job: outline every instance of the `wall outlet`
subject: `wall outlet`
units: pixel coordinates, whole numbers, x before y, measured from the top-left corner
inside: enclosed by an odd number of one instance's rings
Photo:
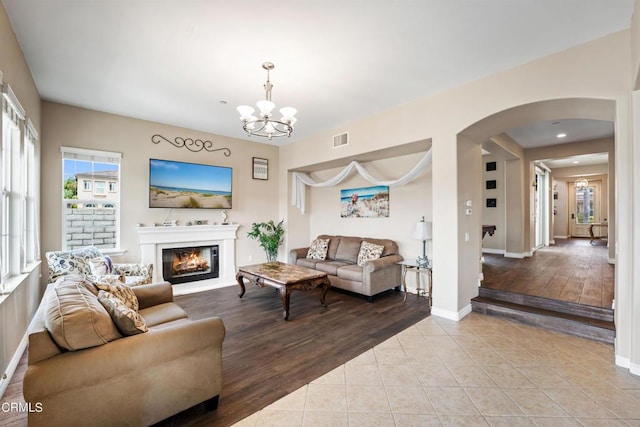
[[[465,232],[464,236],[465,242],[469,242],[470,238],[469,232]]]
[[[249,255],[248,257],[248,261],[253,261],[253,259],[252,255]]]
[[[471,215],[472,213],[472,209],[468,208],[468,210],[467,208],[465,212],[466,214],[467,215]]]
[[[473,206],[472,205],[472,201],[471,200],[467,200],[466,202],[466,206],[469,207]]]

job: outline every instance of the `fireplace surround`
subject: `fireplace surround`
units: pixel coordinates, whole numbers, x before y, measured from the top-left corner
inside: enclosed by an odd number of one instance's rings
[[[173,285],[175,295],[227,286],[235,284],[236,264],[236,244],[238,224],[230,224],[228,225],[203,225],[179,226],[138,227],[137,231],[139,239],[141,262],[154,263],[153,276],[153,282],[167,280],[163,273],[163,249],[208,246],[218,245],[218,277]]]

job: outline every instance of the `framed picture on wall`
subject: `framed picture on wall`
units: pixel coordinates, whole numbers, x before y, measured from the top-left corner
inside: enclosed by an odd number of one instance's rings
[[[486,189],[497,189],[497,181],[495,180],[487,180],[486,183]]]
[[[497,199],[495,198],[487,198],[486,201],[486,207],[489,208],[496,208],[497,206]]]
[[[487,162],[486,165],[486,171],[496,171],[497,169],[497,162]]]
[[[353,188],[340,190],[341,218],[374,218],[389,217],[389,186],[371,186],[373,187]]]
[[[261,158],[253,157],[253,179],[264,180],[268,180],[268,160]]]

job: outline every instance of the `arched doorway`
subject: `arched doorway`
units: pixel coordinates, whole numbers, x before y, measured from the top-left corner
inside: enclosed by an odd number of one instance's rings
[[[611,304],[614,293],[613,267],[607,264],[615,262],[615,199],[614,195],[615,155],[613,128],[615,105],[614,101],[574,98],[543,101],[511,108],[481,120],[464,130],[460,135],[482,146],[484,155],[482,160],[483,178],[479,189],[482,193],[483,224],[496,225],[496,231],[482,245],[484,265],[479,282],[490,288],[576,304],[560,310],[570,313],[584,313],[583,305],[609,309],[606,316],[613,329],[613,314]],[[566,245],[567,241],[560,241],[554,246],[554,210],[553,169],[545,164],[557,159],[603,152],[607,155],[604,186],[607,223],[610,238],[609,247],[590,244],[589,239],[571,241],[579,245]],[[568,123],[590,125],[603,123],[611,128],[610,134],[586,133],[573,141],[556,140],[556,136],[538,139],[538,145],[530,146],[521,143],[520,135],[526,132],[551,133],[555,124]],[[506,296],[511,303],[532,302],[537,308],[544,307],[545,299]],[[602,265],[587,261],[579,262],[583,258],[595,257],[596,252],[604,264],[604,275]],[[567,259],[576,261],[579,268],[569,269]],[[557,286],[562,275],[566,289],[564,293]],[[592,289],[596,285],[600,286],[600,296],[596,298]],[[480,295],[499,297],[497,293],[483,292],[481,287]],[[584,280],[588,274],[592,274],[589,283],[591,288],[587,289]],[[599,284],[591,271],[600,271]],[[604,341],[613,342],[613,333],[609,333]],[[554,257],[556,268],[555,273],[551,274]],[[584,288],[584,296],[578,292]]]

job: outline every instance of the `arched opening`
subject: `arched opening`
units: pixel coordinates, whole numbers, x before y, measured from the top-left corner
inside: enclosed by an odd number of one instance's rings
[[[581,316],[593,308],[610,323],[610,332],[593,336],[586,332],[579,334],[613,343],[613,317],[615,245],[615,137],[614,132],[615,102],[610,100],[572,98],[549,100],[523,105],[499,112],[475,123],[459,134],[458,143],[471,141],[482,148],[482,155],[474,160],[481,164],[482,179],[473,185],[481,195],[480,206],[484,231],[477,256],[482,261],[479,278],[480,298],[500,298],[514,304],[542,308],[557,307],[562,312]],[[575,185],[578,180],[590,181],[584,190]],[[557,233],[561,224],[567,225],[564,234]],[[531,321],[526,315],[514,314],[522,320]],[[503,312],[508,310],[503,306],[495,309]]]

